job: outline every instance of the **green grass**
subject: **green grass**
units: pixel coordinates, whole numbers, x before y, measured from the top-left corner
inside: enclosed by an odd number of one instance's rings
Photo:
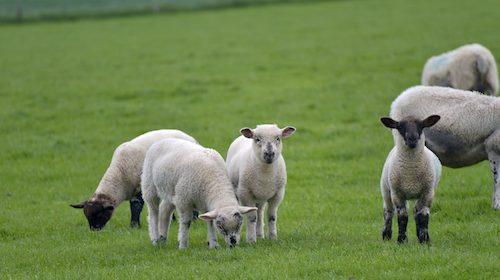
[[[0,278],[136,279],[151,278],[267,279],[271,278],[362,279],[499,279],[500,215],[491,208],[492,176],[486,163],[457,170],[445,168],[431,212],[430,231],[432,242],[431,246],[422,246],[416,241],[414,221],[409,222],[409,243],[402,246],[381,240],[382,214],[379,178],[383,162],[392,145],[391,133],[379,122],[379,117],[388,113],[391,101],[405,88],[419,83],[421,70],[427,57],[466,43],[481,42],[500,58],[500,45],[498,13],[500,2],[455,0],[441,1],[366,1],[361,0],[267,6],[138,17],[0,26],[0,197]],[[177,224],[172,226],[167,246],[156,248],[149,243],[146,226],[138,230],[129,229],[129,206],[122,203],[103,232],[90,232],[82,213],[67,206],[89,197],[97,185],[117,145],[146,131],[161,128],[178,128],[192,135],[203,145],[214,148],[224,155],[241,127],[260,123],[274,123],[297,126],[298,132],[283,144],[289,174],[286,197],[279,210],[278,242],[262,241],[252,247],[244,243],[239,248],[211,250],[206,247],[206,224],[198,220],[191,229],[190,246],[185,252],[176,249]]]

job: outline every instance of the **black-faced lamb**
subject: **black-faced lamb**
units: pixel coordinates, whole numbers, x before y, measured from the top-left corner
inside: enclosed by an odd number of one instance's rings
[[[199,217],[208,222],[208,244],[210,248],[218,247],[215,228],[223,235],[227,245],[234,246],[239,244],[240,234],[243,219],[243,215],[258,209],[254,207],[244,207],[239,205],[229,179],[223,158],[215,151],[187,141],[175,139],[167,139],[156,142],[147,152],[144,163],[142,178],[142,193],[148,208],[149,235],[153,245],[166,242],[172,214],[176,207],[180,217],[178,240],[180,249],[188,248],[188,237],[192,216],[192,210],[197,210],[203,212]]]
[[[177,138],[196,143],[196,140],[182,131],[170,129],[164,129],[162,130],[150,131],[118,146],[114,152],[111,162],[92,197],[88,200],[78,204],[70,204],[75,208],[82,208],[87,219],[91,230],[100,230],[104,227],[111,217],[113,212],[120,203],[126,200],[130,200],[131,220],[131,227],[140,227],[140,214],[142,210],[144,202],[141,195],[140,188],[140,180],[143,163],[147,149],[155,142],[162,139],[173,138]]]
[[[492,203],[494,209],[500,209],[500,179],[498,175],[500,168],[500,97],[488,96],[473,92],[441,87],[417,86],[408,89],[402,93],[392,103],[390,116],[394,119],[402,119],[409,116],[413,116],[417,118],[423,118],[431,114],[437,114],[444,117],[437,124],[426,131],[426,146],[436,154],[444,166],[455,168],[465,167],[488,159],[493,177],[493,183],[494,189]]]
[[[383,200],[384,220],[384,227],[382,233],[382,238],[388,240],[392,238],[392,221],[394,209],[396,209],[398,217],[398,242],[407,242],[406,231],[408,219],[407,200],[415,199],[414,214],[418,239],[420,243],[425,243],[430,241],[428,230],[429,215],[435,189],[441,176],[441,165],[437,156],[425,146],[424,128],[431,127],[439,121],[440,116],[433,115],[423,120],[411,117],[407,117],[399,121],[387,117],[381,118],[381,122],[387,127],[393,129],[395,146],[389,154],[384,165],[380,183]]]
[[[490,51],[480,44],[468,44],[451,51],[444,53],[440,55],[431,57],[425,64],[422,75],[422,84],[432,86],[442,86],[465,90],[476,91],[489,95],[497,95],[499,84],[498,79],[497,68],[495,59]]]
[[[241,136],[234,140],[228,151],[226,163],[231,181],[236,191],[237,196],[241,204],[247,206],[256,206],[258,209],[257,213],[252,212],[247,215],[247,242],[252,243],[256,241],[256,237],[264,238],[264,206],[268,204],[267,210],[268,230],[268,238],[272,240],[277,239],[277,210],[284,197],[287,178],[286,167],[284,159],[282,155],[282,140],[292,135],[296,129],[290,126],[281,129],[275,124],[271,125],[267,124],[265,125],[258,125],[255,129],[245,128],[240,130]]]

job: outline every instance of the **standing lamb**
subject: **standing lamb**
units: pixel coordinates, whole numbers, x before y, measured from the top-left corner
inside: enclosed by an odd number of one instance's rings
[[[171,138],[177,138],[196,143],[196,140],[182,131],[169,129],[150,131],[118,146],[113,155],[110,165],[105,173],[92,197],[88,200],[78,204],[70,205],[75,208],[82,208],[87,219],[91,230],[101,230],[109,220],[117,206],[125,200],[130,200],[131,220],[131,227],[140,227],[140,214],[142,210],[144,202],[140,192],[140,178],[144,159],[147,149],[155,142],[162,139]]]
[[[274,240],[277,238],[277,230],[276,226],[277,218],[277,209],[284,197],[287,178],[285,162],[281,154],[282,150],[282,139],[286,138],[292,135],[296,129],[290,126],[281,129],[275,124],[267,124],[263,125],[258,125],[255,129],[243,128],[239,131],[242,135],[233,141],[228,151],[226,163],[231,181],[241,204],[247,206],[257,206],[258,212],[256,213],[252,212],[247,215],[247,242],[252,243],[256,241],[256,237],[264,238],[264,230],[263,213],[266,203],[268,203],[267,215],[268,221],[268,238]]]
[[[382,239],[390,240],[392,236],[392,219],[395,207],[398,215],[398,242],[407,242],[406,231],[408,219],[407,200],[416,199],[414,214],[417,236],[420,243],[429,242],[428,226],[430,209],[434,195],[434,191],[439,181],[441,174],[441,165],[437,156],[425,146],[424,128],[434,126],[439,120],[441,116],[433,115],[423,120],[409,117],[403,119],[399,122],[387,117],[381,118],[381,122],[387,127],[393,129],[395,146],[389,154],[383,168],[380,185],[383,199],[384,219],[384,227],[382,233]]]
[[[496,62],[491,52],[486,48],[479,44],[469,44],[448,52],[429,58],[425,65],[422,76],[422,84],[427,85],[442,86],[465,90],[477,91],[489,95],[497,95],[499,85]]]
[[[215,151],[187,141],[175,139],[167,139],[158,142],[151,146],[146,155],[143,168],[142,181],[142,190],[144,199],[148,207],[149,234],[153,245],[166,242],[171,219],[173,211],[177,208],[180,218],[180,223],[178,239],[180,249],[188,248],[188,237],[192,216],[192,211],[195,209],[206,213],[198,216],[208,222],[208,244],[211,249],[218,246],[214,225],[224,237],[226,244],[233,246],[239,244],[241,227],[243,219],[242,215],[258,209],[254,207],[243,207],[239,205],[227,174],[223,158]]]
[[[443,165],[454,168],[465,167],[485,160],[489,160],[494,182],[493,208],[500,209],[500,179],[498,175],[500,168],[500,97],[487,96],[472,92],[442,87],[417,86],[406,90],[392,102],[390,117],[394,119],[402,119],[409,116],[413,116],[417,118],[423,118],[431,114],[437,114],[445,116],[439,123],[426,131],[426,146],[438,156]]]

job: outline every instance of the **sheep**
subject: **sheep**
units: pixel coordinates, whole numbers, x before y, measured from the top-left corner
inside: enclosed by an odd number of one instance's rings
[[[277,239],[277,210],[284,197],[287,179],[286,166],[282,154],[282,145],[281,140],[291,136],[296,130],[294,127],[288,126],[280,130],[276,124],[266,124],[264,125],[258,125],[255,129],[243,128],[239,131],[242,135],[233,141],[228,150],[226,163],[231,181],[241,204],[247,206],[256,206],[258,209],[257,213],[252,212],[247,215],[247,234],[246,238],[248,243],[252,243],[256,242],[256,237],[264,238],[264,230],[263,213],[266,202],[268,205],[267,211],[268,227],[268,238],[272,240]]]
[[[218,248],[215,226],[223,236],[226,243],[232,247],[239,244],[241,227],[243,219],[242,215],[258,209],[254,207],[243,207],[239,205],[227,173],[223,158],[215,151],[187,141],[176,139],[164,139],[151,146],[146,155],[143,168],[141,189],[148,208],[148,215],[149,233],[151,242],[155,245],[166,243],[172,213],[176,207],[180,217],[178,238],[180,250],[188,247],[188,237],[193,209],[204,212],[198,217],[208,222],[208,248]]]
[[[480,44],[467,44],[456,49],[428,59],[424,67],[422,75],[422,84],[427,85],[442,86],[465,90],[477,91],[489,95],[497,95],[499,84],[496,64],[495,59],[490,51]]]
[[[140,192],[140,176],[145,155],[148,148],[155,142],[161,139],[170,138],[177,138],[196,143],[196,140],[182,131],[170,129],[162,129],[148,132],[118,146],[114,152],[111,162],[100,182],[96,190],[90,199],[77,204],[70,204],[74,208],[83,209],[91,230],[100,230],[104,227],[111,217],[114,211],[119,204],[125,200],[130,200],[131,220],[131,226],[135,228],[140,227],[140,214],[142,210],[144,202]]]
[[[500,97],[486,96],[478,93],[442,87],[417,86],[405,90],[392,102],[390,116],[394,119],[401,119],[408,116],[413,116],[417,118],[422,118],[430,114],[438,114],[445,117],[435,126],[426,130],[426,146],[436,154],[444,166],[458,168],[472,165],[485,160],[489,160],[490,167],[493,174],[493,183],[494,189],[492,203],[494,209],[500,209],[500,179],[498,175],[500,168]]]
[[[387,127],[393,129],[395,146],[389,154],[384,164],[380,182],[381,191],[383,199],[384,221],[384,227],[382,231],[382,238],[389,241],[392,237],[392,218],[395,207],[398,215],[398,243],[407,242],[406,229],[408,220],[407,205],[407,200],[416,199],[414,210],[414,217],[416,225],[417,236],[420,243],[425,243],[430,241],[428,230],[429,215],[435,189],[441,176],[441,164],[437,156],[425,146],[424,128],[434,126],[439,120],[441,116],[433,115],[423,120],[411,117],[407,117],[399,121],[386,117],[381,118],[381,122]]]

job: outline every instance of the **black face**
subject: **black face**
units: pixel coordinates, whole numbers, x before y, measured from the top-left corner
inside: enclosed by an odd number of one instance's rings
[[[425,127],[430,127],[436,124],[440,119],[440,115],[431,115],[425,119],[421,120],[410,117],[405,118],[399,122],[392,119],[388,117],[383,117],[379,120],[387,127],[393,129],[397,129],[399,133],[403,138],[407,146],[412,149],[416,147]]]
[[[400,134],[403,138],[407,146],[412,149],[416,147],[422,133],[424,127],[423,122],[415,119],[403,119],[403,120],[399,122],[397,129]]]
[[[239,242],[239,236],[243,220],[242,215],[238,212],[231,214],[223,218],[220,214],[215,221],[215,225],[219,231],[224,237],[226,243],[231,247],[236,246]]]
[[[91,230],[101,230],[109,220],[111,217],[114,209],[115,208],[111,206],[105,207],[101,204],[91,203],[93,202],[87,202],[84,207],[84,213],[87,218]]]

